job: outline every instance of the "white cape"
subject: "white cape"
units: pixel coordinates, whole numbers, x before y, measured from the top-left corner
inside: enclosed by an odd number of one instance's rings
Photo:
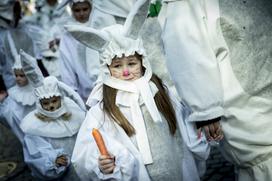
[[[67,121],[64,120],[60,118],[53,120],[49,122],[45,121],[42,121],[35,116],[36,110],[33,111],[28,114],[23,120],[20,126],[23,131],[27,134],[40,136],[45,137],[55,138],[70,137],[77,133],[85,116],[85,113],[75,102],[68,98],[64,98],[64,104],[67,108],[68,112],[72,113],[71,119]]]

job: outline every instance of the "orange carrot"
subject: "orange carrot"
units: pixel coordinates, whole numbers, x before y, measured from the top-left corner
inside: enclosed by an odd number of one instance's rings
[[[109,155],[109,154],[105,145],[103,138],[98,129],[93,128],[92,133],[93,136],[95,140],[101,155]]]

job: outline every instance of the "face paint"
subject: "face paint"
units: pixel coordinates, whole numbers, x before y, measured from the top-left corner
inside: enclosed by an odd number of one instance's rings
[[[111,77],[112,76],[118,79],[125,80],[129,81],[138,79],[143,75],[142,66],[141,60],[136,57],[137,56],[132,55],[131,56],[119,58],[114,58],[112,61],[111,65],[109,65],[109,69],[111,73]]]
[[[45,98],[40,100],[40,103],[43,109],[47,111],[51,111],[52,112],[60,108],[61,106],[61,97],[59,96],[55,96],[51,97],[47,99]]]
[[[129,75],[129,71],[128,70],[124,70],[123,72],[123,76],[128,76]]]

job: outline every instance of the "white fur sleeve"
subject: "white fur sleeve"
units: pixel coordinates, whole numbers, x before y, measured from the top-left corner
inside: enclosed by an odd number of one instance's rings
[[[207,141],[205,136],[203,132],[199,138],[197,134],[197,129],[195,123],[196,122],[192,122],[188,121],[188,118],[191,113],[191,112],[190,108],[181,103],[170,91],[170,95],[172,102],[173,106],[174,106],[178,123],[179,128],[181,132],[183,139],[186,145],[189,149],[198,159],[202,159],[206,160],[208,158],[210,150],[210,146]]]

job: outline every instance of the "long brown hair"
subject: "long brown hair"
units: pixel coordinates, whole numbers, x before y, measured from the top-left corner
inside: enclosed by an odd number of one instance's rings
[[[103,87],[103,109],[110,118],[122,127],[128,136],[131,136],[135,134],[135,130],[134,128],[125,117],[118,107],[116,106],[115,102],[117,91],[117,89],[108,86],[104,84]],[[156,94],[154,98],[158,109],[163,115],[166,118],[169,128],[171,134],[174,135],[177,126],[177,122],[174,109],[173,107],[166,89],[163,85],[161,80],[157,75],[153,74],[151,79],[152,83],[153,81],[157,87],[159,91]]]

